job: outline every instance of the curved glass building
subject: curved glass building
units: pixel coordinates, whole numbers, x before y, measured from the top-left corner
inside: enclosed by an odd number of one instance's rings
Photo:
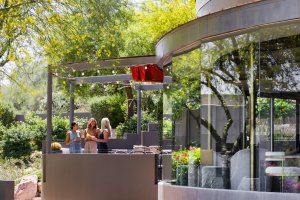
[[[265,192],[300,193],[300,131],[299,127],[300,85],[300,0],[198,0],[197,5],[197,19],[182,25],[163,36],[156,45],[156,52],[161,66],[165,66],[167,74],[173,77],[173,83],[164,90],[164,121],[172,123],[173,173],[172,177],[176,185],[187,185],[208,188],[256,191]],[[200,166],[196,169],[192,167],[196,164],[191,162],[192,150],[184,150],[192,147],[201,147]],[[187,161],[183,161],[184,151],[187,155]],[[186,169],[181,169],[182,165],[187,165]]]

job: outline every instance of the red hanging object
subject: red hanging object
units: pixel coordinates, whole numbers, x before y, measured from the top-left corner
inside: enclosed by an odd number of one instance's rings
[[[158,68],[156,64],[147,64],[143,66],[131,66],[131,70],[133,79],[134,81],[145,82],[160,82],[162,83],[164,79],[164,72],[162,69]]]
[[[132,77],[134,81],[140,81],[139,68],[138,66],[132,66],[131,69]]]

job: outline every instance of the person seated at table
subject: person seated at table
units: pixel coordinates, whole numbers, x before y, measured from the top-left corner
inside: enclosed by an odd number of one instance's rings
[[[108,153],[108,144],[107,146],[108,139],[111,134],[111,127],[110,122],[108,118],[103,118],[101,121],[101,128],[98,134],[97,133],[97,138],[94,140],[98,142],[98,153]]]
[[[97,144],[95,140],[96,136],[101,133],[97,125],[97,122],[95,118],[90,118],[88,122],[87,127],[84,132],[85,143],[84,152],[85,153],[97,153]]]
[[[78,124],[76,122],[72,122],[70,128],[71,130],[66,133],[66,145],[69,145],[69,152],[72,153],[81,153],[81,142],[79,128]]]

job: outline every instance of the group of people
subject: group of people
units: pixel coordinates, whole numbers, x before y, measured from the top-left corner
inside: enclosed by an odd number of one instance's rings
[[[84,138],[85,142],[84,151],[84,153],[107,153],[108,151],[108,147],[107,143],[112,131],[111,130],[110,122],[108,118],[103,118],[101,121],[101,128],[99,129],[95,118],[90,118],[87,124],[87,128],[81,133],[80,134],[78,123],[75,122],[71,123],[71,130],[66,133],[66,145],[69,145],[69,149],[70,153],[81,153],[81,138]]]

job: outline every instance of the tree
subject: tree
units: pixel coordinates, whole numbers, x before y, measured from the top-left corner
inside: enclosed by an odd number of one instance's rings
[[[26,53],[24,46],[26,46],[26,43],[30,42],[30,40],[26,40],[26,38],[31,38],[32,30],[36,29],[37,25],[37,20],[47,8],[52,1],[50,0],[32,0],[28,1],[20,0],[0,0],[0,38],[1,36],[0,45],[0,69],[2,73],[10,78],[4,69],[8,64],[16,60],[23,58]]]
[[[123,32],[123,36],[125,40],[125,47],[122,56],[132,56],[147,55],[151,55],[155,53],[155,45],[158,40],[166,33],[174,28],[191,20],[196,18],[196,14],[195,11],[196,7],[195,0],[188,0],[184,1],[180,0],[163,0],[159,1],[146,1],[142,4],[140,8],[136,9],[132,18],[132,20],[127,29]]]
[[[196,17],[195,10],[195,0],[180,1],[182,0],[164,0],[162,1],[146,1],[142,3],[140,7],[134,10],[134,14],[126,30],[122,34],[125,42],[123,51],[121,52],[121,56],[130,56],[151,55],[155,54],[155,45],[159,38],[172,29]],[[152,105],[152,107],[142,108],[151,112],[157,113],[161,113],[156,117],[162,117],[162,111],[157,112],[158,108],[155,108],[155,105],[159,105],[162,101],[162,95],[155,91],[148,91],[145,93],[143,93],[143,101],[147,101],[149,103],[146,105]],[[131,88],[127,88],[127,92],[132,94]],[[130,102],[131,106],[133,104]]]

